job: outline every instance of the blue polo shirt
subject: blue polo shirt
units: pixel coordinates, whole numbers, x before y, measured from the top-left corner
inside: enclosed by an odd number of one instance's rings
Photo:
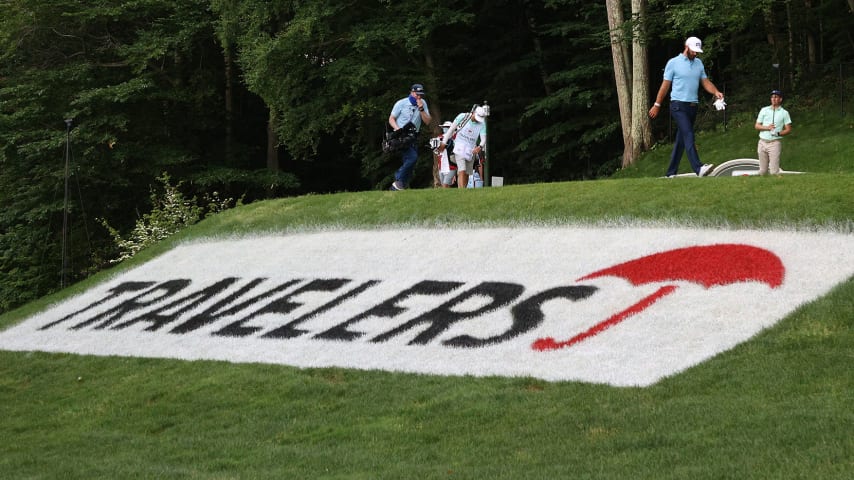
[[[671,101],[678,101],[696,103],[698,102],[698,90],[701,80],[707,77],[702,61],[697,57],[692,60],[688,59],[682,52],[677,56],[672,58],[667,62],[664,73],[664,79],[671,82]]]
[[[399,127],[403,127],[407,123],[411,121],[418,132],[422,123],[421,117],[414,100],[410,100],[411,96],[398,100],[393,107],[391,114],[395,119]],[[422,99],[425,111],[429,116],[429,109],[426,100]]]

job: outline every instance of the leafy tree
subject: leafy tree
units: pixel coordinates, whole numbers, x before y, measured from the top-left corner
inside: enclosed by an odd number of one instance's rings
[[[251,162],[224,164],[222,99],[222,56],[213,33],[213,16],[206,1],[139,0],[132,2],[75,2],[64,0],[5,0],[0,25],[0,197],[6,206],[0,216],[0,245],[4,250],[0,266],[0,308],[4,309],[39,296],[59,286],[62,244],[67,239],[71,281],[98,267],[112,247],[108,233],[92,224],[93,217],[108,218],[120,229],[133,225],[134,212],[148,210],[147,186],[162,170],[169,170],[198,190],[216,188],[235,198],[254,186],[253,195],[262,196],[293,191],[297,184],[292,176],[264,173],[259,183],[253,176],[233,174],[234,167],[251,172]],[[66,140],[71,140],[69,224],[63,231]],[[208,167],[231,168],[229,173],[211,174]],[[64,119],[73,119],[73,130],[67,135]]]
[[[66,257],[72,281],[103,265],[115,249],[109,234],[90,220],[103,217],[120,232],[133,229],[141,213],[152,210],[148,187],[161,172],[169,171],[193,197],[217,190],[227,197],[253,199],[296,193],[386,188],[400,159],[381,154],[379,144],[391,106],[415,82],[426,84],[431,110],[437,123],[486,100],[491,107],[488,170],[512,183],[591,178],[619,167],[621,119],[632,109],[631,127],[622,133],[630,159],[647,144],[642,108],[650,97],[642,82],[646,67],[657,73],[687,35],[700,35],[707,48],[703,59],[733,109],[746,111],[778,80],[788,90],[826,96],[827,90],[846,92],[842,71],[854,61],[854,17],[849,0],[723,0],[709,4],[671,0],[632,0],[633,18],[609,20],[605,7],[629,5],[621,1],[533,0],[340,1],[134,0],[130,1],[0,0],[0,204],[0,311],[57,288]],[[611,59],[611,33],[621,24],[646,28],[631,35],[633,54],[648,50],[651,60],[620,54]],[[414,185],[430,184],[430,152],[422,148]],[[615,78],[634,87],[614,91]]]
[[[723,0],[710,4],[699,4],[682,0],[649,0],[652,39],[672,43],[690,35],[700,36],[704,42],[704,60],[710,73],[719,77],[715,80],[719,87],[728,84],[727,103],[737,109],[753,108],[757,101],[765,101],[770,87],[780,87],[792,94],[802,92],[819,97],[828,96],[827,85],[845,82],[840,73],[841,67],[854,61],[854,13],[844,0],[753,0]]]
[[[418,79],[430,89],[436,83],[429,73],[430,50],[427,44],[437,28],[462,22],[471,17],[450,8],[466,2],[439,2],[433,5],[410,1],[339,2],[322,0],[313,2],[282,1],[272,4],[256,1],[217,0],[212,3],[234,40],[247,87],[262,98],[270,111],[271,125],[290,162],[312,162],[328,176],[345,175],[351,178],[350,183],[342,182],[345,188],[365,188],[382,182],[387,159],[377,149],[392,102],[408,92],[408,87]],[[343,158],[361,159],[361,174],[358,161],[350,164],[338,160]],[[363,174],[371,183],[357,182]],[[437,105],[436,96],[431,96],[431,105]]]
[[[618,102],[613,87],[613,68],[609,61],[607,22],[604,6],[571,0],[547,2],[546,8],[537,13],[535,32],[542,47],[542,70],[546,72],[545,84],[539,88],[531,87],[529,98],[515,99],[521,102],[518,123],[510,120],[508,126],[521,129],[521,135],[515,136],[517,157],[506,173],[525,181],[540,179],[566,180],[595,177],[602,158],[613,159],[618,151],[612,144],[619,138]],[[518,70],[518,76],[509,82],[504,77],[507,67],[497,75],[506,85],[531,84],[535,77],[531,68]],[[520,55],[519,63],[503,62],[515,68],[522,67],[528,56]],[[507,97],[512,97],[514,93],[506,92]]]

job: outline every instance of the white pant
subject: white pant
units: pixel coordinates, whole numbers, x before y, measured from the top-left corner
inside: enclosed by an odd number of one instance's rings
[[[454,152],[458,169],[459,171],[463,171],[470,175],[473,173],[473,164],[472,151],[477,146],[473,143],[468,143],[458,138],[455,141],[455,145]]]

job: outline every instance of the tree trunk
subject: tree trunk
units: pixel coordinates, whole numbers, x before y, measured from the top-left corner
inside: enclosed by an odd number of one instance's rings
[[[632,164],[632,119],[631,80],[628,67],[629,62],[627,48],[623,29],[624,21],[621,0],[605,0],[609,27],[611,48],[617,94],[624,145],[622,167]]]
[[[632,121],[631,126],[632,146],[630,164],[634,164],[640,156],[641,152],[649,148],[652,142],[650,120],[648,116],[649,77],[648,70],[648,57],[646,45],[646,0],[632,0],[633,33],[632,40]]]
[[[233,124],[234,113],[233,108],[233,67],[232,46],[229,44],[223,46],[224,56],[224,63],[225,89],[224,93],[225,107],[225,162],[231,166],[234,162],[234,150],[233,145],[234,141]]]
[[[776,33],[776,24],[773,11],[769,8],[764,14],[766,37],[768,44],[773,48],[773,56],[772,60],[775,62],[779,62],[779,51]]]
[[[432,137],[442,134],[441,124],[443,121],[438,96],[434,95],[428,104],[432,120],[430,125],[426,126],[425,131],[430,132]],[[432,81],[426,86],[430,89],[427,91],[438,92],[437,85],[432,80],[435,76],[435,67],[431,49],[425,49],[425,62],[428,73],[428,78]],[[433,180],[432,184],[433,188],[437,188],[441,187],[439,175],[439,171],[435,156],[431,154],[432,166],[432,176]]]
[[[276,119],[273,111],[271,108],[269,115],[267,127],[267,148],[266,165],[268,170],[273,171],[279,171],[280,169],[278,153],[278,143],[276,131]]]
[[[789,87],[794,88],[795,79],[794,78],[794,73],[796,69],[794,50],[794,35],[791,4],[791,0],[787,0],[786,3],[787,27],[788,31],[788,45],[789,67]]]
[[[435,135],[441,134],[441,124],[443,120],[439,103],[439,97],[434,93],[438,91],[438,85],[432,80],[436,78],[432,49],[425,49],[425,64],[428,72],[427,93],[434,92],[430,97],[428,104],[432,121],[430,125],[425,125],[427,131]]]
[[[550,96],[554,92],[548,82],[548,73],[543,62],[543,51],[540,39],[538,34],[536,20],[530,12],[530,1],[525,1],[523,10],[531,37],[533,41],[533,45],[537,61],[540,78],[546,96]]]
[[[814,21],[812,0],[804,0],[804,5],[807,12],[807,20],[805,29],[804,29],[806,37],[807,47],[807,57],[810,69],[812,70],[817,62],[817,45],[813,28],[815,25]]]

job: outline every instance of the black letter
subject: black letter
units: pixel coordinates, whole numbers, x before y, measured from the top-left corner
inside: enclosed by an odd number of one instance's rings
[[[351,341],[364,335],[364,332],[359,332],[347,330],[347,326],[373,316],[392,318],[407,310],[405,308],[395,305],[411,296],[418,295],[443,295],[464,284],[460,282],[453,282],[431,281],[427,280],[419,282],[410,288],[401,292],[382,303],[324,332],[317,334],[314,338]]]
[[[176,320],[185,312],[212,298],[227,288],[238,280],[238,278],[228,277],[204,289],[194,292],[154,310],[145,313],[134,318],[114,326],[113,330],[123,329],[138,322],[149,322],[153,324],[145,329],[145,331],[155,331],[164,325]],[[184,306],[169,314],[163,314],[160,312],[165,312],[173,309],[182,305]],[[95,328],[103,328],[103,324]]]
[[[245,301],[224,311],[219,310],[229,305],[237,299],[241,297],[260,283],[266,280],[265,278],[258,278],[253,280],[246,285],[210,307],[181,324],[173,328],[169,333],[176,333],[183,334],[197,329],[203,326],[214,322],[222,317],[234,314],[261,301],[261,299],[268,297],[283,290],[300,281],[299,279],[289,281],[277,286],[272,289]]]
[[[550,289],[535,295],[514,306],[511,311],[513,318],[512,327],[503,334],[483,339],[466,335],[458,336],[443,342],[444,345],[456,347],[479,347],[508,340],[526,332],[538,326],[543,320],[544,316],[540,306],[544,303],[556,298],[564,298],[574,301],[586,298],[593,294],[599,288],[590,286],[567,286]]]
[[[120,319],[126,314],[143,308],[147,306],[161,301],[166,298],[173,296],[192,282],[187,279],[177,279],[163,282],[140,294],[104,312],[71,327],[76,330],[100,320],[105,319],[102,323],[94,328],[101,329],[111,324]],[[137,301],[159,290],[164,292],[162,295],[145,301]]]
[[[346,279],[333,279],[331,280],[314,280],[286,295],[270,302],[258,310],[243,318],[226,326],[212,334],[222,336],[242,337],[250,335],[262,329],[262,327],[243,327],[244,323],[257,316],[269,313],[285,315],[302,305],[301,303],[294,303],[289,300],[295,296],[308,291],[334,291],[350,281]]]
[[[472,289],[450,300],[441,306],[418,317],[390,331],[375,337],[371,342],[381,342],[423,323],[431,324],[428,328],[413,339],[409,344],[426,344],[455,323],[461,320],[478,316],[506,305],[521,295],[524,290],[523,286],[518,284],[495,282],[483,282]],[[488,296],[492,298],[491,302],[477,310],[466,312],[453,312],[452,307],[465,301],[473,296]]]
[[[349,291],[318,308],[282,326],[268,332],[260,337],[265,338],[292,338],[309,332],[295,328],[295,326],[326,311],[359,294],[368,288],[380,282],[375,280],[370,280]]]
[[[56,321],[47,324],[39,328],[39,330],[44,330],[50,328],[75,316],[83,312],[100,305],[110,300],[115,298],[124,293],[137,291],[149,287],[157,282],[124,282],[109,290],[110,293],[102,299],[87,306],[82,309],[67,315]]]

